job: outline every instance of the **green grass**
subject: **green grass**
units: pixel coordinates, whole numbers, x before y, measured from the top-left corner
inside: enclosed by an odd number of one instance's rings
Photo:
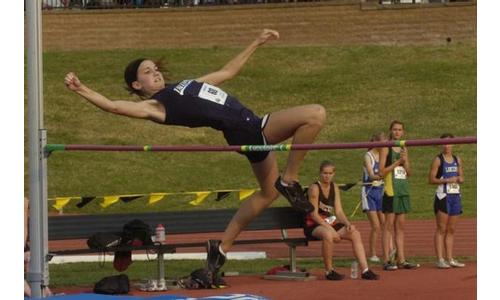
[[[119,274],[113,267],[111,262],[107,262],[102,265],[98,263],[71,263],[50,265],[50,284],[52,288],[71,286],[92,286],[99,280],[104,277]],[[243,275],[262,275],[270,269],[274,267],[288,264],[288,259],[258,259],[254,260],[228,260],[221,271],[236,271]],[[198,268],[203,268],[205,262],[201,260],[166,260],[165,274],[168,279],[174,279],[183,277],[188,275],[194,270]],[[126,272],[131,281],[135,282],[156,276],[156,260],[151,261],[137,261],[130,265]],[[307,269],[308,271],[315,270],[323,270],[323,261],[318,258],[299,259],[297,261],[298,267]],[[336,267],[346,268],[350,266],[353,258],[337,258],[334,263]],[[426,264],[435,263],[435,257],[414,257],[411,261]],[[477,257],[471,256],[456,257],[461,261],[475,261]]]
[[[332,47],[266,47],[258,50],[238,77],[223,85],[223,89],[236,96],[259,115],[296,105],[319,103],[326,107],[328,115],[327,124],[317,139],[318,143],[365,141],[374,133],[385,129],[394,118],[406,122],[406,139],[438,137],[442,132],[451,132],[458,136],[476,135],[476,46],[456,44],[442,47],[340,46]],[[122,71],[128,62],[137,57],[165,57],[173,80],[197,77],[217,69],[242,50],[231,48],[194,49],[86,51],[78,52],[50,52],[44,54],[44,72],[45,122],[49,143],[114,144],[200,144],[221,145],[225,143],[221,134],[208,128],[194,129],[167,127],[148,122],[115,116],[101,111],[66,89],[62,81],[67,71],[75,71],[85,84],[113,99],[131,99],[124,88]],[[258,187],[245,158],[235,153],[53,153],[48,162],[48,197],[63,196],[133,194],[137,193],[199,191],[221,189],[253,188]],[[410,180],[413,208],[410,218],[431,218],[434,187],[427,184],[428,170],[433,157],[440,152],[440,147],[416,147],[409,150],[414,173]],[[325,159],[330,159],[337,164],[337,182],[349,182],[359,180],[362,172],[362,159],[365,149],[347,151],[313,151],[308,154],[301,170],[301,182],[306,185],[316,179],[318,164]],[[126,204],[120,203],[103,210],[95,202],[80,210],[74,207],[75,201],[64,210],[69,212],[104,213],[153,210],[190,209],[188,196],[172,196],[153,206],[147,206],[145,198]],[[462,188],[465,216],[476,216],[476,145],[455,146],[455,152],[463,158],[466,181]],[[216,203],[211,196],[198,209],[238,206],[237,197],[233,196]],[[345,211],[352,212],[359,198],[359,187],[342,194]],[[278,154],[280,167],[284,166],[286,153]],[[27,162],[25,163],[25,188],[28,192]],[[287,205],[282,198],[275,205]],[[364,218],[358,212],[357,218]]]

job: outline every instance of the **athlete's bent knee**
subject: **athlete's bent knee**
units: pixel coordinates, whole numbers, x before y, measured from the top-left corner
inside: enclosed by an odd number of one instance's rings
[[[307,121],[310,125],[322,128],[324,124],[325,126],[326,116],[326,111],[324,107],[322,105],[318,104],[311,104],[309,107],[309,117]]]

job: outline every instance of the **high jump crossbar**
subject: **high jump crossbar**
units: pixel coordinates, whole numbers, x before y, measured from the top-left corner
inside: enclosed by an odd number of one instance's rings
[[[236,151],[240,152],[261,151],[280,151],[303,150],[325,150],[388,147],[425,146],[452,144],[477,144],[477,137],[473,136],[465,137],[426,139],[403,140],[372,142],[354,142],[340,143],[318,144],[287,144],[265,145],[242,145],[220,146],[194,145],[102,145],[80,144],[47,144],[44,150],[48,153],[59,151],[111,151],[134,152],[225,152]]]

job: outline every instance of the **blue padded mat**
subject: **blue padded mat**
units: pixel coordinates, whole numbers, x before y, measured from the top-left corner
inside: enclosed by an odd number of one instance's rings
[[[43,299],[56,300],[271,300],[264,297],[254,295],[246,294],[228,294],[215,296],[211,296],[199,298],[195,298],[179,295],[164,295],[149,297],[125,296],[103,295],[99,294],[87,293],[78,294],[57,296],[48,297]],[[29,297],[24,299],[30,299]]]

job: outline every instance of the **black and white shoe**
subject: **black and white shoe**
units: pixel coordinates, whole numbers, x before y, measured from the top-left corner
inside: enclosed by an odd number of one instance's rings
[[[398,266],[394,263],[390,261],[389,261],[385,263],[384,262],[383,269],[383,270],[388,271],[393,271],[398,270]]]
[[[327,281],[328,280],[338,281],[341,280],[345,278],[345,275],[335,272],[337,271],[332,270],[328,272],[325,277],[326,277]]]
[[[374,272],[369,269],[367,271],[361,274],[361,278],[367,280],[377,280],[379,279],[379,275],[375,274]]]
[[[408,269],[408,270],[412,269],[416,269],[420,267],[420,264],[416,263],[411,263],[407,261],[403,261],[405,262],[399,263],[397,265],[398,269]]]
[[[285,186],[282,182],[280,176],[275,183],[275,187],[289,202],[293,208],[306,214],[311,212],[315,209],[306,197],[302,188],[299,183],[295,181]]]
[[[208,270],[216,274],[224,264],[226,260],[226,259],[225,255],[220,252],[219,247],[222,241],[218,240],[209,240],[207,243],[207,266]]]

